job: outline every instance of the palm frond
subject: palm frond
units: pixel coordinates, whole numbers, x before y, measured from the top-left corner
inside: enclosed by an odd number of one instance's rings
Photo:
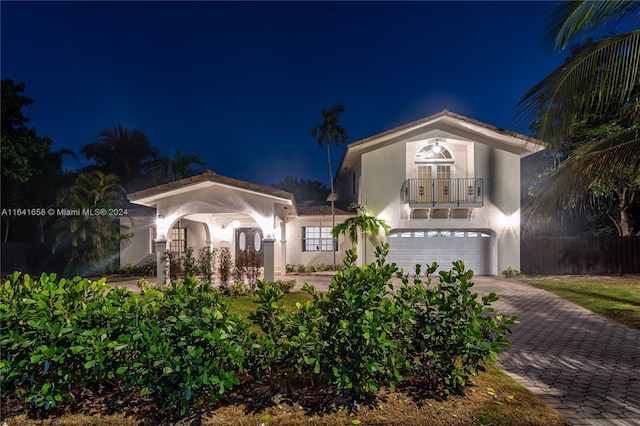
[[[516,114],[521,126],[526,126],[535,131],[537,137],[550,143],[552,147],[557,147],[565,140],[576,122],[588,113],[601,113],[612,104],[624,105],[634,101],[636,90],[640,75],[640,30],[593,42],[587,45],[561,66],[527,92],[516,106]]]
[[[583,145],[577,149],[567,161],[567,167],[570,167],[575,175],[589,178],[612,179],[623,169],[640,177],[640,126],[634,126],[613,133],[604,138]]]
[[[317,142],[319,147],[323,146],[325,142],[329,145],[332,143],[339,145],[345,143],[347,139],[347,132],[339,123],[339,114],[345,111],[345,104],[338,104],[328,109],[323,109],[321,112],[323,122],[312,129],[311,135]]]
[[[574,40],[594,29],[606,25],[611,24],[640,7],[640,2],[627,0],[603,1],[583,0],[581,1],[562,1],[549,15],[550,24],[546,37],[548,42],[556,49],[560,50],[565,48]]]

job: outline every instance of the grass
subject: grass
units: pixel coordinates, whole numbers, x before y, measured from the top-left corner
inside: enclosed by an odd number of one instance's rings
[[[629,326],[640,329],[640,276],[606,276],[578,277],[570,276],[566,277],[525,278],[520,280],[535,287],[546,290],[594,312]]]
[[[240,315],[243,319],[247,319],[250,314],[255,311],[257,305],[253,301],[253,296],[244,296],[244,297],[231,298],[231,311]],[[294,309],[297,302],[304,303],[309,300],[311,300],[311,296],[305,292],[299,291],[293,292],[285,293],[281,301],[284,305],[286,310],[290,311]]]
[[[353,411],[339,407],[344,403],[336,393],[319,386],[314,387],[304,383],[279,384],[255,383],[246,377],[240,386],[219,401],[205,404],[190,411],[186,417],[176,422],[165,420],[167,424],[182,426],[191,425],[348,425],[352,424],[371,425],[440,425],[569,426],[568,422],[536,396],[490,363],[486,372],[479,374],[462,395],[453,395],[446,399],[431,398],[424,395],[421,387],[405,382],[396,389],[384,388],[374,398],[359,402]],[[3,419],[7,426],[40,425],[72,426],[89,425],[112,426],[157,425],[159,419],[166,419],[151,404],[143,402],[121,405],[119,410],[113,410],[113,405],[104,401],[108,398],[92,398],[89,402],[77,400],[75,412],[51,414],[49,418],[30,419],[16,400],[3,401]],[[232,310],[245,318],[255,309],[252,296],[232,298]],[[286,309],[294,309],[296,302],[310,301],[310,296],[302,292],[286,293],[283,299]],[[329,411],[325,407],[335,407]]]

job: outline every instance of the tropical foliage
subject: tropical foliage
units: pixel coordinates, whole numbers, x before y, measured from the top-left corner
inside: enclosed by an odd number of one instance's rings
[[[358,244],[358,233],[360,232],[365,240],[366,236],[377,237],[380,233],[381,228],[386,236],[391,227],[383,220],[370,215],[367,212],[366,206],[356,203],[351,203],[348,207],[349,210],[356,210],[356,215],[348,218],[341,223],[335,226],[332,231],[334,238],[338,238],[342,234],[348,235],[349,239],[353,245]],[[366,263],[366,240],[365,242],[365,261]]]
[[[67,275],[103,273],[117,258],[120,240],[127,239],[127,234],[122,233],[117,209],[122,209],[125,204],[125,190],[119,183],[119,178],[113,174],[105,175],[100,169],[80,174],[72,187],[64,191],[59,198],[57,207],[60,211],[60,217],[56,225],[58,231],[55,248],[70,246],[71,259],[66,271]]]
[[[119,177],[123,186],[129,191],[137,189],[150,181],[148,174],[152,162],[158,158],[158,150],[149,141],[147,137],[141,130],[135,129],[131,130],[119,124],[112,129],[104,129],[99,132],[95,141],[81,147],[80,152],[86,157],[95,161],[96,166],[105,174],[114,174]]]
[[[154,178],[157,184],[167,183],[202,173],[208,164],[198,155],[184,154],[178,149],[177,149],[174,157],[164,157],[159,159],[154,166]]]
[[[640,118],[638,114],[640,94],[640,31],[635,30],[595,40],[589,39],[582,45],[574,48],[572,54],[565,63],[527,92],[517,107],[520,119],[530,127],[536,137],[547,142],[555,154],[552,169],[534,191],[529,209],[532,214],[542,215],[551,210],[563,212],[579,206],[582,212],[588,210],[600,212],[611,219],[620,235],[631,235],[633,226],[630,212],[637,200],[635,195],[640,187]],[[560,3],[551,16],[549,37],[556,49],[564,49],[573,41],[603,29],[605,25],[619,21],[640,8],[640,3],[631,1],[576,1]]]
[[[96,282],[78,277],[68,280],[45,274],[37,278],[15,272],[0,287],[0,343],[8,354],[0,360],[0,389],[3,400],[11,393],[38,407],[48,409],[74,400],[82,391],[103,389],[151,399],[168,414],[185,414],[188,407],[224,396],[229,390],[246,382],[248,374],[257,381],[278,387],[290,380],[329,384],[353,397],[360,393],[375,393],[383,386],[394,386],[408,378],[430,393],[441,397],[464,388],[471,376],[484,369],[483,362],[495,359],[508,342],[506,335],[516,318],[496,315],[490,305],[498,298],[494,293],[480,297],[471,291],[473,271],[466,271],[462,262],[455,263],[454,270],[441,273],[437,284],[404,275],[393,265],[384,263],[388,246],[376,248],[376,262],[357,268],[354,250],[346,253],[344,269],[333,278],[328,293],[319,293],[307,285],[304,290],[312,299],[287,312],[280,302],[289,285],[259,282],[255,296],[256,308],[249,323],[230,310],[230,301],[209,285],[187,275],[183,282],[155,288],[141,283],[143,293],[137,294],[123,288],[109,288],[104,279]],[[392,278],[398,278],[403,284],[393,293]]]

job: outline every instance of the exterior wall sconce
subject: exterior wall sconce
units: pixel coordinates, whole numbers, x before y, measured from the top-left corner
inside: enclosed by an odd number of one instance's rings
[[[160,211],[157,215],[157,218],[160,219],[164,219],[165,217],[163,213],[161,212]]]

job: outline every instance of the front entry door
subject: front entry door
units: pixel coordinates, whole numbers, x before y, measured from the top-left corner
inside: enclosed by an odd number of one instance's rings
[[[239,252],[247,249],[257,254],[260,260],[260,265],[264,266],[263,235],[260,228],[236,228],[235,243],[235,254],[237,258]]]

